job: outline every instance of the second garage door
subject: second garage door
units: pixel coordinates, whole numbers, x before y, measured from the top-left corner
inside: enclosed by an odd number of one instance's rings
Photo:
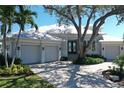
[[[118,46],[106,46],[105,49],[105,57],[110,60],[117,58],[115,57],[118,56],[120,53],[120,47]]]
[[[45,49],[45,62],[55,61],[58,60],[58,47],[56,46],[46,46]]]
[[[40,46],[36,45],[24,45],[22,46],[21,47],[21,58],[23,63],[26,64],[39,63],[40,61],[41,56],[40,51]]]

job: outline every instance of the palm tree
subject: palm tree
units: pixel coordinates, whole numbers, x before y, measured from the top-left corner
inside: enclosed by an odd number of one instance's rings
[[[25,30],[25,26],[26,24],[30,24],[32,26],[30,27],[35,27],[36,31],[38,28],[38,27],[36,23],[34,21],[33,16],[37,17],[35,16],[37,16],[36,12],[32,12],[29,8],[30,7],[23,6],[19,5],[21,6],[18,6],[19,12],[16,12],[15,17],[15,18],[14,22],[18,24],[20,28],[17,39],[16,40],[14,52],[13,59],[11,65],[11,69],[13,65],[16,57],[16,52],[18,45],[21,32]]]
[[[12,25],[13,23],[13,19],[15,12],[15,6],[0,6],[0,16],[1,28],[0,26],[1,30],[1,34],[3,35],[3,53],[5,57],[5,62],[7,69],[8,67],[7,54],[7,47],[6,40],[8,31],[9,32],[11,32]]]

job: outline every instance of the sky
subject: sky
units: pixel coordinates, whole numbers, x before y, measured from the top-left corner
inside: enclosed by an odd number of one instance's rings
[[[117,19],[114,17],[109,17],[106,21],[104,25],[103,26],[102,32],[103,32],[108,35],[110,35],[116,37],[123,38],[124,28],[124,23],[120,24],[121,25],[116,25],[117,23]],[[56,18],[57,19],[54,15],[50,15],[46,12],[45,11],[42,6],[34,6],[30,8],[37,13],[37,18],[35,18],[35,21],[39,27],[41,26],[52,25],[57,23],[57,22]],[[14,25],[13,30],[14,31],[18,31],[19,29],[17,25]],[[81,20],[84,22],[86,19]],[[27,30],[29,27],[30,26],[27,26]]]

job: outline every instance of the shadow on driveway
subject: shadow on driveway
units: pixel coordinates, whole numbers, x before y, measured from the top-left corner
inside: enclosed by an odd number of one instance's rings
[[[85,88],[106,88],[104,87],[110,88],[115,87],[119,87],[118,85],[110,81],[103,78],[102,75],[101,75],[96,72],[94,72],[94,73],[88,70],[89,69],[91,69],[90,66],[87,68],[85,67],[87,66],[74,65],[70,63],[72,62],[68,61],[56,61],[58,62],[47,63],[36,65],[31,65],[32,71],[40,76],[45,79],[52,84],[53,84],[57,87],[64,88],[64,87],[69,88],[82,88],[80,87]],[[99,68],[98,66],[96,67],[100,69],[100,70],[102,69],[101,64]],[[96,69],[95,68],[95,65],[94,68],[92,66],[92,69]]]

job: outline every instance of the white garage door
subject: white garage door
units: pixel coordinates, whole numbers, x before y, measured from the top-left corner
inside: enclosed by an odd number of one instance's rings
[[[105,49],[105,55],[107,59],[111,60],[116,58],[116,56],[118,56],[120,52],[118,51],[120,51],[120,47],[118,46],[106,46]]]
[[[21,58],[24,64],[28,64],[41,62],[40,61],[40,55],[41,57],[40,50],[40,46],[36,45],[23,45],[25,46],[21,46]]]
[[[46,46],[45,49],[45,62],[55,61],[58,60],[58,47],[56,46]]]

